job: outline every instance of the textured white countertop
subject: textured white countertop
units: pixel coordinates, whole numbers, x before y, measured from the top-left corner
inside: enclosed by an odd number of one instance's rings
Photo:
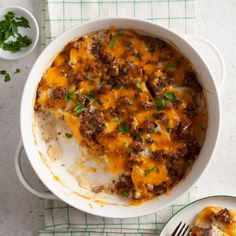
[[[236,156],[235,152],[236,142],[236,58],[236,0],[196,0],[196,34],[206,38],[213,42],[221,51],[224,57],[226,65],[226,80],[222,89],[221,96],[222,113],[221,132],[214,156],[210,165],[207,170],[198,182],[198,187],[195,198],[217,194],[236,195]],[[43,227],[42,208],[42,201],[31,194],[21,185],[16,176],[14,165],[14,155],[17,143],[20,136],[19,117],[21,96],[24,84],[31,67],[39,53],[39,46],[31,54],[24,58],[13,62],[0,59],[0,70],[5,69],[14,74],[15,68],[21,68],[21,73],[13,77],[10,82],[5,83],[0,78],[0,235],[16,236],[26,236],[37,235],[37,231]],[[13,5],[20,5],[30,10],[39,22],[40,16],[40,0],[1,0],[0,6]],[[26,160],[25,171],[27,176],[32,176],[32,182],[37,185],[39,181],[35,176]]]

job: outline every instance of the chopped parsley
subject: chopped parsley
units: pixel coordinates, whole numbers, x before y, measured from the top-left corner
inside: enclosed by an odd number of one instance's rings
[[[73,95],[74,91],[70,90],[69,90],[67,94],[65,95],[64,100],[67,101],[71,99]]]
[[[164,98],[169,101],[172,102],[176,101],[175,100],[175,94],[172,92],[167,92],[164,94]]]
[[[64,100],[66,101],[70,100],[73,101],[76,105],[76,107],[74,109],[74,115],[77,115],[84,111],[85,111],[86,108],[84,104],[81,103],[73,97],[74,94],[78,95],[80,91],[76,90],[75,91],[69,90],[67,94],[65,95]],[[95,99],[87,96],[88,95],[82,95],[80,96],[84,96],[91,102],[95,101]]]
[[[176,67],[176,64],[172,63],[165,63],[165,65],[164,63],[165,67],[171,68]]]
[[[115,85],[115,81],[112,77],[111,79],[109,79],[108,83],[112,85]]]
[[[139,59],[141,59],[141,53],[140,52],[136,52],[135,57]]]
[[[124,134],[127,134],[128,132],[128,127],[126,123],[125,122],[121,122],[118,126],[119,127],[117,127],[120,132]]]
[[[3,50],[7,51],[16,52],[20,51],[23,48],[29,46],[32,42],[32,41],[29,37],[25,35],[26,36],[23,36],[19,34],[18,35],[18,36],[14,42],[13,40],[2,43],[0,41],[0,46]]]
[[[135,140],[136,139],[140,139],[142,136],[143,135],[139,132],[135,132],[134,135]]]
[[[156,127],[154,127],[153,132],[156,133],[161,130],[159,125]]]
[[[92,77],[88,75],[88,76],[85,77],[85,80],[93,81],[93,78]]]
[[[165,100],[163,99],[158,98],[154,98],[154,100],[156,104],[157,110],[161,110],[164,109],[165,105]]]
[[[119,84],[118,83],[115,87],[115,89],[123,89],[125,87],[123,85]]]
[[[139,87],[134,88],[136,89],[136,91],[140,93],[144,91]]]
[[[104,106],[102,105],[104,104],[102,100],[98,99],[96,99],[96,101],[100,106]]]
[[[151,172],[155,171],[156,172],[158,170],[156,166],[154,166],[154,167],[150,169],[147,169],[144,171],[144,175],[145,177],[148,176]]]
[[[0,48],[7,51],[16,52],[20,51],[23,48],[29,46],[32,42],[32,40],[26,35],[21,35],[18,30],[19,27],[26,28],[30,28],[29,21],[24,17],[16,17],[14,12],[9,12],[8,13],[4,15],[4,19],[0,21]],[[13,38],[10,41],[9,38]]]
[[[129,197],[129,193],[126,191],[122,193],[122,197],[123,196],[127,198]]]
[[[65,135],[68,139],[69,138],[73,137],[73,135],[69,133],[65,133]]]
[[[117,34],[112,35],[110,40],[109,41],[109,45],[111,48],[115,46],[116,42],[114,41],[119,38],[122,34],[119,33]]]
[[[88,97],[87,95],[87,97],[90,103],[93,103],[96,99],[92,97]]]
[[[80,93],[80,91],[78,89],[74,91],[74,94],[79,95]]]
[[[171,133],[171,132],[174,127],[172,125],[168,125],[166,129],[167,132],[170,133]]]
[[[74,115],[77,115],[84,111],[85,111],[86,108],[85,108],[84,104],[79,103],[75,108],[74,111]]]
[[[125,146],[128,146],[128,142],[123,142],[124,147]]]
[[[140,80],[136,80],[136,82],[135,80],[136,84],[142,84],[142,81]]]
[[[102,75],[100,78],[100,83],[103,83],[104,81],[104,77]]]
[[[4,82],[6,82],[10,81],[11,78],[9,73],[5,70],[1,70],[0,73],[0,74],[4,76]]]
[[[10,81],[11,78],[9,74],[8,73],[5,75],[4,82],[6,82]]]
[[[116,33],[118,34],[114,34],[112,37],[113,40],[117,39],[123,34],[119,33]]]
[[[111,48],[115,46],[115,41],[111,40],[109,41],[109,45]]]
[[[202,132],[203,131],[204,132],[205,131],[205,127],[204,127],[201,125],[199,125],[199,126]]]
[[[90,103],[92,103],[97,100],[93,97],[85,95],[81,95],[84,97],[89,100]]]
[[[161,110],[164,109],[166,101],[167,102],[174,102],[176,98],[174,93],[172,92],[166,92],[163,97],[164,98],[154,98],[155,104],[156,102],[157,110]]]
[[[119,121],[119,117],[115,117],[113,120],[115,121],[113,122],[118,122]]]
[[[2,75],[6,75],[7,73],[7,71],[5,70],[1,70],[0,73]]]
[[[16,74],[20,73],[20,69],[18,68],[17,68],[14,73],[15,74]]]

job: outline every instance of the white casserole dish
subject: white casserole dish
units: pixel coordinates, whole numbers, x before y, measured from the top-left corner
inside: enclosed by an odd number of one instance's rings
[[[179,198],[184,193],[189,190],[201,175],[206,168],[213,154],[216,143],[220,125],[220,110],[219,97],[213,77],[206,64],[198,53],[188,42],[185,38],[161,26],[142,20],[127,18],[107,18],[92,21],[78,25],[67,31],[54,40],[41,54],[35,63],[29,75],[24,89],[21,106],[21,130],[24,148],[31,164],[37,175],[50,191],[63,201],[80,210],[93,214],[106,217],[123,218],[135,217],[144,215],[155,212],[169,205]],[[117,28],[130,28],[147,35],[163,39],[174,44],[192,63],[199,76],[199,80],[204,89],[208,107],[208,127],[204,144],[201,151],[190,172],[185,179],[180,182],[177,186],[172,189],[170,195],[164,195],[137,206],[124,206],[121,201],[120,204],[101,204],[101,202],[82,197],[68,188],[62,183],[54,179],[52,172],[43,161],[38,152],[48,155],[44,147],[37,138],[37,146],[35,143],[35,136],[33,132],[34,120],[34,107],[35,93],[39,82],[46,68],[49,67],[55,55],[62,50],[66,44],[76,38],[91,32],[103,29],[107,29],[113,25]],[[17,172],[22,181],[23,176],[19,174],[20,170],[18,165]],[[20,146],[17,153],[20,154]],[[26,186],[25,182],[22,183]],[[50,198],[50,195],[46,195]]]

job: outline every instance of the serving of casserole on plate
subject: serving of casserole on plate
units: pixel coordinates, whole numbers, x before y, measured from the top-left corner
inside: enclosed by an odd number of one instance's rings
[[[236,235],[236,212],[232,210],[230,210],[226,208],[215,206],[208,206],[201,211],[196,218],[193,225],[192,226],[189,235],[192,236],[211,235],[228,236],[232,236]]]
[[[140,35],[129,29],[117,29],[112,27],[108,30],[102,30],[90,33],[67,44],[61,52],[56,56],[51,65],[44,73],[38,85],[34,108],[36,116],[36,123],[39,127],[41,135],[48,148],[48,154],[54,165],[70,174],[79,186],[90,191],[94,194],[116,195],[128,200],[131,204],[138,204],[162,194],[167,193],[186,176],[199,153],[203,144],[208,124],[208,110],[202,86],[198,81],[198,76],[189,60],[185,57],[172,45],[158,38]],[[54,173],[56,181],[62,181],[61,176]],[[65,152],[65,146],[70,150]]]
[[[211,196],[205,198],[199,199],[187,205],[178,211],[166,224],[161,231],[160,236],[164,236],[171,235],[177,226],[180,222],[184,223],[189,226],[189,230],[188,235],[191,236],[236,236],[236,198],[232,196]]]

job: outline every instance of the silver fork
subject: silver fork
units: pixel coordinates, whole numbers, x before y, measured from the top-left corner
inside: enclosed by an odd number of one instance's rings
[[[189,225],[185,224],[187,223],[182,223],[182,220],[175,229],[171,235],[172,236],[187,236],[189,233]]]

